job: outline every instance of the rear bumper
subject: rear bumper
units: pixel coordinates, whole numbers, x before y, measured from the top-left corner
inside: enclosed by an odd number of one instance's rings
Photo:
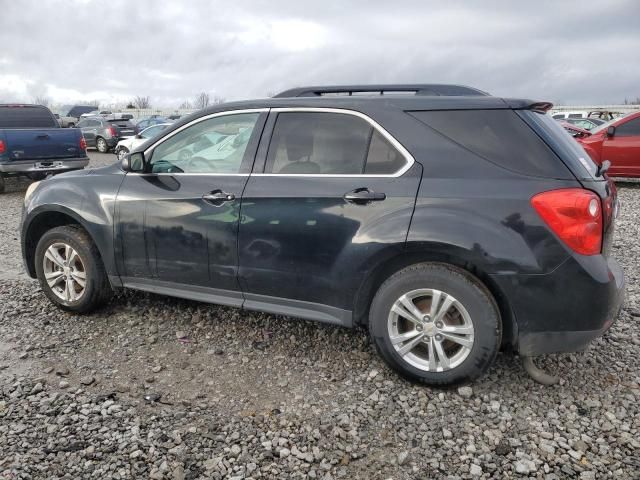
[[[510,300],[512,310],[516,319],[518,332],[516,349],[523,355],[534,355],[577,351],[583,349],[592,341],[605,333],[612,325],[623,303],[625,284],[623,272],[616,260],[598,255],[587,257],[581,256],[571,257],[551,273],[544,275],[496,275],[492,277]]]
[[[78,157],[80,158],[61,159],[17,160],[5,163],[0,163],[0,173],[16,174],[20,173],[49,172],[58,172],[84,168],[89,162],[89,157]]]
[[[120,141],[127,140],[133,137],[133,134],[132,136],[128,136],[112,137],[108,139],[106,139],[107,144],[110,148],[114,148]]]

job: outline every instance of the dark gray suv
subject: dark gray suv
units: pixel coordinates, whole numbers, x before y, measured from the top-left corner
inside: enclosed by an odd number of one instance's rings
[[[113,166],[60,175],[31,186],[26,196],[21,245],[28,273],[38,278],[45,294],[62,309],[87,313],[108,299],[114,290],[128,288],[337,324],[367,327],[380,354],[390,366],[409,378],[437,386],[476,378],[489,367],[501,347],[511,347],[525,356],[577,350],[605,332],[613,323],[623,299],[623,273],[611,254],[611,242],[618,205],[615,186],[574,140],[546,113],[550,103],[492,97],[472,88],[443,85],[318,87],[291,90],[271,99],[217,105],[182,119]]]
[[[137,132],[135,127],[128,119],[121,119],[105,118],[97,116],[93,117],[84,118],[78,123],[77,127],[81,129],[87,145],[87,147],[95,147],[100,153],[105,153],[114,148],[120,140],[135,136]]]

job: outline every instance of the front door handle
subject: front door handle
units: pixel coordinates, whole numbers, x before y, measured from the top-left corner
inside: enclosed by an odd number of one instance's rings
[[[385,193],[375,192],[367,188],[359,188],[345,194],[343,198],[348,201],[354,203],[361,204],[365,204],[374,201],[382,201],[386,199]]]
[[[203,195],[202,199],[207,202],[212,204],[215,206],[220,206],[226,202],[235,200],[235,195],[228,193],[222,191],[218,189],[204,195]]]

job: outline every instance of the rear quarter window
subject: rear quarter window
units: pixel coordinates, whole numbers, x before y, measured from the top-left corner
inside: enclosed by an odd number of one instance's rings
[[[27,128],[58,128],[59,124],[49,110],[42,107],[0,106],[0,128],[16,129]]]
[[[512,110],[464,110],[442,111],[415,111],[409,113],[420,121],[477,156],[508,170],[528,176],[568,179],[573,178],[564,164],[538,135]]]

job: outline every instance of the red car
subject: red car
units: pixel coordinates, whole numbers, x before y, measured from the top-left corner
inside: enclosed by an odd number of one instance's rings
[[[576,138],[597,164],[602,164],[606,159],[612,163],[608,171],[609,176],[628,177],[640,177],[640,112],[635,112],[608,122],[591,130],[591,135],[583,138]]]

